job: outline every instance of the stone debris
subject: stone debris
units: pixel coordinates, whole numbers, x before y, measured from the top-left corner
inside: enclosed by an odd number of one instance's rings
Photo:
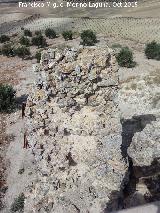
[[[53,50],[44,51],[40,62],[41,70],[37,74],[37,80],[27,100],[25,112],[27,141],[31,151],[35,158],[38,170],[37,179],[26,191],[25,213],[43,213],[47,212],[62,213],[72,213],[79,212],[86,213],[102,212],[107,209],[107,203],[110,201],[113,191],[115,191],[114,199],[119,198],[119,192],[123,187],[124,179],[128,168],[128,164],[122,157],[120,149],[122,141],[119,110],[117,102],[118,90],[118,69],[114,54],[106,49],[94,47],[96,48],[81,48],[77,49],[73,48],[62,51],[57,49]]]

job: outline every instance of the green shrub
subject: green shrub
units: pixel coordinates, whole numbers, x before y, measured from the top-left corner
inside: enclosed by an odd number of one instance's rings
[[[15,105],[15,93],[16,93],[12,86],[8,85],[6,85],[0,84],[0,112],[10,112],[14,109]]]
[[[30,44],[30,40],[26,37],[22,36],[20,39],[20,44],[22,45],[29,46]]]
[[[30,55],[31,54],[29,48],[28,48],[24,46],[19,46],[21,47],[17,47],[14,51],[16,56],[17,55],[19,57],[24,59],[25,57]]]
[[[38,46],[38,48],[47,46],[46,39],[41,35],[39,35],[32,38],[32,44],[36,46]]]
[[[55,33],[54,29],[48,28],[45,30],[45,33],[46,37],[51,38],[56,38],[57,36],[56,35],[56,31]]]
[[[24,36],[32,37],[32,32],[30,30],[26,29],[24,29]]]
[[[41,59],[41,52],[37,51],[35,57],[37,59],[37,63],[39,63]]]
[[[153,59],[160,60],[160,44],[159,44],[154,41],[152,41],[152,42],[147,44],[145,50],[145,54],[148,59]]]
[[[21,193],[14,201],[12,205],[11,206],[11,212],[22,212],[24,208],[24,203],[25,197],[23,193]]]
[[[7,56],[14,56],[13,46],[12,48],[11,44],[4,44],[1,48],[1,54]]]
[[[122,67],[125,67],[130,68],[135,66],[136,64],[133,60],[133,54],[131,50],[127,47],[122,48],[121,50],[116,57],[119,65]]]
[[[64,31],[62,34],[63,38],[66,40],[72,40],[73,35],[72,31]]]
[[[10,40],[10,37],[6,35],[1,35],[0,38],[0,43],[3,43]]]
[[[91,30],[85,30],[81,33],[81,37],[82,41],[81,44],[86,46],[90,46],[94,45],[97,41],[96,34]]]
[[[36,30],[38,31],[35,31],[35,35],[42,35],[42,32],[40,30]]]

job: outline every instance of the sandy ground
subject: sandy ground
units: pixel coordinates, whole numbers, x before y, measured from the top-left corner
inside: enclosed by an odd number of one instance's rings
[[[5,157],[7,149],[11,141],[12,140],[14,139],[14,135],[10,134],[6,134],[6,122],[8,117],[9,116],[5,114],[1,114],[0,117],[0,158],[1,162],[0,171],[0,189],[1,187],[0,193],[0,197],[3,198],[4,194],[5,193],[7,189],[6,176],[7,176],[6,172],[8,164],[8,163]],[[12,69],[12,65],[9,69],[10,61],[10,59],[6,57],[2,57],[1,55],[0,60],[0,83],[8,83],[14,85],[18,84],[17,73],[14,71],[17,70],[17,66],[15,66],[15,69]],[[0,206],[0,210],[1,209],[3,205],[1,202]]]
[[[2,158],[5,154],[5,160],[3,157],[3,166],[8,168],[2,169],[2,176],[4,181],[2,186],[8,187],[5,196],[3,200],[3,205],[6,207],[1,211],[4,213],[9,213],[10,206],[18,195],[25,190],[25,187],[32,182],[36,175],[36,171],[34,167],[34,161],[31,154],[28,150],[23,148],[24,126],[23,121],[21,117],[21,110],[17,110],[17,111],[9,115],[5,115],[5,120],[3,115],[1,118],[1,122],[3,118],[4,125],[3,123],[1,126],[4,135],[1,135],[3,144],[4,144],[4,138],[12,136],[11,140],[9,141],[7,145],[3,147],[2,154],[3,152]],[[34,82],[34,74],[32,71],[32,67],[31,61],[23,61],[18,58],[7,58],[0,56],[3,63],[3,69],[1,69],[1,82],[6,83],[11,83],[17,91],[17,97],[20,104],[25,100],[29,92],[29,88]],[[24,171],[21,175],[20,172],[22,170]]]

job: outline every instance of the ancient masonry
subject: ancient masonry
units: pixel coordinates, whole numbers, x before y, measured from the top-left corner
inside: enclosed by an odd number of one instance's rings
[[[127,176],[128,163],[123,157],[121,153],[121,144],[122,144],[120,116],[118,105],[118,68],[114,54],[109,48],[80,48],[78,49],[66,49],[62,51],[57,49],[45,51],[42,54],[41,64],[33,67],[37,73],[37,81],[30,94],[27,101],[25,113],[25,143],[34,155],[37,167],[37,178],[27,190],[25,194],[26,198],[24,213],[44,213],[48,212],[57,213],[74,213],[78,212],[87,213],[100,213],[110,208],[109,203],[112,199],[117,201],[123,187],[124,181]],[[113,205],[118,205],[116,201]]]

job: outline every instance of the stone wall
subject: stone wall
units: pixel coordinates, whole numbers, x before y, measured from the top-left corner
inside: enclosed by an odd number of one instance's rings
[[[37,73],[37,81],[28,98],[25,112],[26,128],[26,139],[25,143],[34,155],[37,167],[37,179],[26,191],[25,213],[38,212],[43,213],[47,212],[62,213],[70,213],[79,212],[86,213],[107,212],[109,208],[107,204],[112,198],[116,200],[119,198],[125,179],[127,179],[128,163],[122,156],[120,147],[122,143],[120,116],[117,100],[118,92],[118,69],[114,54],[109,48],[92,48],[66,49],[62,51],[57,49],[45,51],[42,54],[40,65],[33,67]],[[116,201],[114,208],[118,207]]]

